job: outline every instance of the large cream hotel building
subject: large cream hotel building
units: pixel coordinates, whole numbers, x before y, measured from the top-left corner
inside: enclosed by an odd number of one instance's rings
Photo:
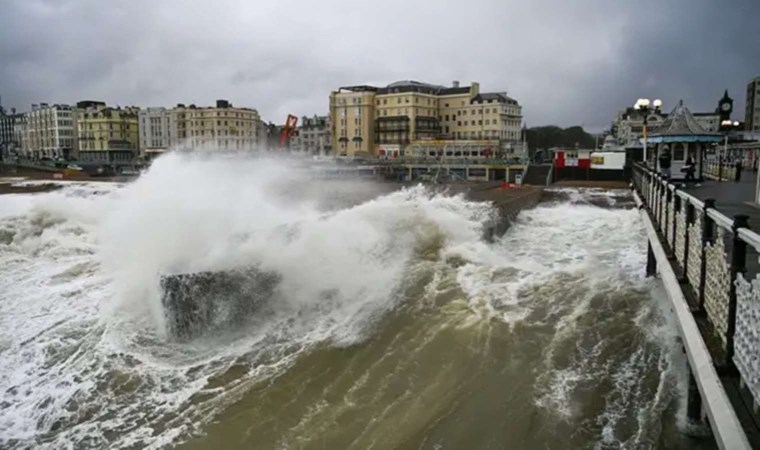
[[[522,116],[521,106],[504,92],[494,93],[481,93],[479,84],[474,82],[462,88],[457,81],[448,87],[412,81],[400,81],[381,88],[366,85],[343,87],[330,94],[330,113],[333,130],[333,153],[342,156],[381,156],[392,153],[411,154],[414,150],[432,142],[441,144],[468,142],[503,149],[515,149],[520,147]]]

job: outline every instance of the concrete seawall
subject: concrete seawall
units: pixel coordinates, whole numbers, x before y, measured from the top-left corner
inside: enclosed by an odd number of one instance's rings
[[[474,190],[467,193],[468,198],[475,201],[483,201],[490,202],[497,211],[497,217],[492,223],[488,225],[484,231],[484,237],[490,241],[504,234],[522,210],[531,208],[538,204],[542,195],[543,189],[539,187],[523,187],[519,188],[503,189],[498,188],[483,190]]]

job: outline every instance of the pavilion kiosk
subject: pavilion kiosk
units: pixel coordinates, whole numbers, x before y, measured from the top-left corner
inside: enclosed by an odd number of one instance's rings
[[[671,167],[671,179],[682,179],[686,176],[681,170],[685,165],[687,158],[690,154],[696,165],[695,176],[700,181],[703,177],[704,163],[708,148],[724,139],[721,134],[707,131],[700,125],[689,110],[683,104],[682,99],[675,108],[652,134],[646,138],[646,142],[654,151],[654,164],[658,172],[660,171],[659,162],[659,157],[666,148],[670,150],[672,158]]]

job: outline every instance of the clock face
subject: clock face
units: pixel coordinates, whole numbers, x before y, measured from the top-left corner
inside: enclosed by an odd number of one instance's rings
[[[732,106],[728,103],[723,103],[721,106],[722,110],[725,111],[729,111],[731,107]]]

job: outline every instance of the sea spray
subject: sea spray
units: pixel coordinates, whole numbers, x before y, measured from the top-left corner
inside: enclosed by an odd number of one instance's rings
[[[388,193],[387,185],[346,182],[310,182],[308,173],[284,161],[259,158],[172,154],[160,158],[137,181],[124,185],[95,183],[67,184],[60,191],[32,196],[0,196],[0,212],[8,201],[14,211],[0,218],[0,363],[0,446],[12,448],[131,447],[163,448],[183,442],[190,448],[382,448],[386,447],[525,448],[695,447],[696,443],[678,433],[684,382],[675,328],[662,304],[663,293],[656,280],[643,278],[645,240],[636,210],[625,208],[627,192],[563,191],[564,199],[524,212],[501,240],[490,245],[479,238],[492,210],[486,205],[416,187]],[[197,270],[223,270],[253,264],[282,276],[272,302],[236,327],[228,327],[183,343],[166,339],[157,289],[161,274]]]
[[[3,380],[12,388],[0,414],[7,438],[22,445],[44,437],[50,442],[106,445],[101,434],[92,435],[93,429],[109,430],[109,446],[127,445],[143,440],[146,430],[132,424],[161,422],[180,413],[188,421],[201,420],[189,406],[210,378],[240,363],[247,365],[250,375],[269,373],[262,367],[285,367],[294,356],[318,343],[346,346],[360,342],[386,313],[403,301],[398,290],[411,261],[430,238],[451,244],[480,238],[482,223],[490,217],[490,207],[416,187],[343,208],[325,210],[314,195],[298,195],[306,175],[277,160],[254,158],[218,158],[174,153],[160,159],[134,183],[108,188],[84,184],[66,185],[63,190],[32,198],[30,208],[2,221],[12,235],[2,251],[3,285],[2,301],[4,328],[11,331],[24,321],[28,333],[4,333]],[[223,270],[252,263],[281,276],[275,303],[260,317],[251,317],[250,327],[185,345],[167,342],[158,288],[161,274],[205,270]],[[79,275],[63,277],[53,288],[47,280],[57,274],[72,274],[80,269]],[[167,430],[165,439],[173,439],[177,430]],[[237,391],[233,382],[222,390]],[[102,413],[92,417],[93,407]],[[117,388],[126,381],[129,389]]]

